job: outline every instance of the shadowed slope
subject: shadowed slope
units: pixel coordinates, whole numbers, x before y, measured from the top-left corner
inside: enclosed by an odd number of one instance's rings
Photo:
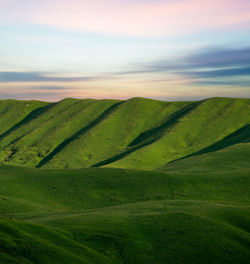
[[[68,138],[58,145],[50,154],[40,161],[38,165],[35,167],[39,168],[43,166],[44,164],[48,162],[59,152],[74,140],[83,135],[90,129],[97,125],[102,120],[118,107],[121,103],[122,102],[117,102],[119,103],[114,104],[106,110],[99,116],[85,127],[84,127],[78,131],[69,138]]]
[[[153,143],[160,139],[164,135],[164,131],[165,132],[177,123],[179,119],[180,119],[185,115],[197,107],[200,103],[201,102],[196,102],[198,103],[193,103],[189,104],[182,109],[172,114],[168,119],[168,120],[159,126],[147,131],[142,133],[131,142],[128,146],[128,150],[125,151],[115,156],[103,161],[97,163],[93,165],[91,166],[93,167],[98,167],[102,166],[107,165],[125,157],[131,153],[135,151]]]
[[[211,145],[250,123],[250,113],[249,109],[250,104],[250,100],[222,98],[214,98],[203,101],[194,109],[179,119],[178,122],[173,125],[170,130],[167,130],[160,139],[152,144],[148,145],[133,152],[122,159],[109,164],[106,166],[113,167],[127,168],[148,169],[155,169],[160,167],[169,162],[186,156],[199,151]]]
[[[250,99],[213,98],[197,102],[167,102],[141,98],[133,98],[127,101],[111,100],[81,100],[68,98],[57,103],[38,107],[16,123],[6,129],[0,137],[0,162],[13,165],[23,165],[32,167],[57,168],[74,168],[106,166],[110,167],[142,169],[157,169],[174,160],[205,151],[209,151],[234,144],[249,131],[250,115]],[[4,108],[7,116],[13,115]]]
[[[236,144],[243,143],[248,143],[250,142],[250,125],[247,125],[239,129],[231,134],[227,136],[221,140],[210,146],[190,155],[184,157],[180,159],[174,160],[168,163],[170,164],[179,160],[185,159],[196,155],[200,155],[216,151],[232,146]],[[249,144],[248,145],[245,146],[249,146]]]
[[[36,109],[34,110],[30,113],[23,119],[12,127],[7,130],[7,131],[0,135],[0,140],[1,140],[5,137],[12,133],[14,131],[21,127],[30,122],[34,119],[39,117],[39,115],[40,115],[47,111],[52,107],[53,107],[53,104],[49,104],[49,105],[44,106]]]
[[[20,127],[11,133],[0,142],[0,145],[5,146],[2,155],[6,161],[6,155],[8,158],[8,163],[13,164],[25,164],[31,166],[37,165],[42,159],[48,155],[59,145],[68,138],[72,137],[78,131],[90,123],[104,111],[118,101],[111,100],[101,100],[103,101],[90,100],[65,99],[54,105],[45,113],[43,113],[29,122]],[[11,150],[15,150],[15,153],[11,156],[8,154],[14,152]]]
[[[172,162],[164,166],[157,171],[163,171],[168,173],[189,174],[189,175],[196,174],[203,174],[207,173],[216,175],[218,172],[226,174],[229,172],[236,173],[240,171],[244,171],[250,175],[250,165],[249,161],[250,157],[250,143],[239,143],[216,151],[204,153],[199,155],[198,154],[194,155],[178,160]]]
[[[149,142],[148,144],[152,143],[158,140],[163,136],[164,132],[172,126],[176,124],[182,117],[190,112],[196,108],[202,101],[201,102],[197,102],[191,103],[169,116],[167,121],[162,124],[161,125],[149,130],[142,133],[129,144],[128,146],[133,146],[141,144],[146,145],[148,141]]]
[[[244,126],[231,134],[227,136],[218,142],[200,151],[193,155],[199,154],[197,155],[215,151],[240,143],[249,143],[250,141],[250,126],[249,124],[245,126]]]
[[[148,99],[138,98],[134,98],[126,101],[118,107],[109,115],[86,133],[70,143],[68,146],[61,151],[49,162],[44,166],[50,168],[57,167],[64,167],[60,164],[64,164],[71,168],[88,167],[100,161],[114,157],[129,150],[128,146],[133,139],[140,135],[144,131],[163,123],[174,113],[190,103],[188,102],[179,102],[175,103],[163,102]],[[66,157],[71,157],[70,159],[66,159]]]
[[[6,131],[10,131],[12,127],[16,126],[19,123],[28,116],[31,112],[36,110],[36,109],[45,107],[50,104],[50,103],[38,101],[28,101],[8,100],[0,100],[0,129],[1,139],[6,132]]]

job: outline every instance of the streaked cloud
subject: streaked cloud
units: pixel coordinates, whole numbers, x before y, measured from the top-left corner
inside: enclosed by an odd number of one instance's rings
[[[241,68],[223,69],[214,70],[204,71],[191,71],[183,72],[180,74],[184,74],[193,78],[209,78],[226,77],[245,76],[250,76],[250,66],[248,67]],[[250,83],[250,80],[249,81]]]
[[[218,81],[204,80],[197,80],[196,79],[195,84],[202,85],[214,86],[218,87],[217,86],[236,87],[245,87],[249,88],[250,86],[250,80],[222,80]],[[242,96],[243,97],[250,97],[250,94],[248,90],[248,93]]]
[[[180,58],[160,60],[152,62],[132,71],[117,73],[122,75],[158,73],[173,74],[187,78],[193,82],[199,83],[219,85],[220,84],[225,85],[231,82],[232,85],[240,85],[242,84],[250,86],[250,47],[245,47],[243,48],[235,48],[231,49],[227,48],[207,48],[199,52],[193,53]],[[219,81],[218,79],[226,77],[232,78],[227,81],[223,80]],[[242,81],[241,77],[248,77]],[[216,79],[212,81],[208,81],[207,79]],[[203,82],[199,80],[203,78]]]
[[[243,48],[208,48],[207,50],[203,50],[199,53],[191,55],[187,58],[187,63],[194,67],[224,67],[249,65],[250,63],[250,47],[245,47]]]
[[[93,77],[63,77],[51,76],[52,73],[36,72],[0,72],[0,82],[73,82],[86,81],[90,81],[96,79]]]
[[[241,67],[243,68],[250,65],[250,47],[238,48],[219,48],[207,47],[200,51],[192,52],[184,56],[168,59],[168,58],[151,62],[151,63],[133,71],[127,72],[123,72],[123,74],[127,74],[149,72],[174,71],[198,69],[231,68],[229,67],[237,68]]]
[[[51,86],[47,85],[49,86],[37,86],[33,87],[33,89],[44,90],[69,90],[69,87],[61,86]]]

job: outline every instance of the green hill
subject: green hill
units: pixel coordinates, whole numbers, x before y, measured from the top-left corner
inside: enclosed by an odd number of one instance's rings
[[[104,209],[30,219],[25,221],[17,220],[0,220],[1,234],[0,242],[2,263],[123,263],[130,264],[150,263],[248,263],[250,255],[249,248],[250,241],[249,226],[250,212],[249,208],[204,202],[159,201],[155,202],[148,202],[108,208]]]
[[[0,100],[0,264],[13,263],[17,264],[92,263],[128,264],[199,263],[249,263],[250,252],[250,99],[214,98],[196,102],[164,102],[140,98],[134,98],[126,101],[112,100],[81,100],[68,98],[56,103],[28,101]]]
[[[242,99],[216,98],[195,102],[166,102],[140,98],[134,98],[126,101],[108,100],[89,100],[65,99],[57,103],[52,103],[8,101],[0,101],[0,107],[4,113],[0,120],[4,125],[0,137],[0,163],[5,164],[47,168],[67,168],[98,167],[102,166],[149,170],[159,168],[172,161],[197,152],[209,147],[248,125],[250,121],[250,99]]]
[[[216,169],[212,165],[207,166],[202,163],[198,160],[195,165],[196,169],[187,169],[188,165],[184,161],[175,162],[163,170],[168,174],[161,172],[106,168],[96,168],[56,170],[46,170],[7,166],[0,167],[0,210],[2,214],[16,214],[35,213],[44,214],[54,212],[62,212],[72,210],[84,210],[152,200],[197,200],[228,203],[241,204],[247,205],[250,199],[249,184],[249,163],[247,162],[249,149],[243,153],[245,157],[243,161],[237,161],[235,170],[226,167],[227,162],[232,163],[229,159],[224,159]],[[192,165],[195,161],[191,161],[188,164]],[[181,167],[179,162],[183,162]]]
[[[174,162],[169,173],[119,169],[97,168],[92,168],[69,170],[46,170],[6,166],[0,167],[0,227],[1,237],[0,241],[1,263],[128,263],[204,263],[248,263],[250,255],[249,249],[250,241],[250,185],[249,170],[247,166],[227,171],[222,166],[215,171],[213,167],[208,171],[201,173],[197,172],[182,174],[177,172],[179,165],[174,169]]]
[[[170,163],[158,170],[161,171],[182,174],[193,173],[198,174],[196,173],[202,174],[206,173],[217,174],[216,171],[222,173],[242,171],[250,172],[250,161],[249,163],[250,156],[250,143],[240,144],[236,144],[226,148],[219,150],[211,152],[193,155]]]

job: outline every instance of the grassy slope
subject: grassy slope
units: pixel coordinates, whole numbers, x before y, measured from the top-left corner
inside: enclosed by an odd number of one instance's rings
[[[250,232],[250,214],[249,203],[250,185],[248,156],[249,152],[249,143],[242,143],[216,151],[173,162],[163,169],[166,173],[151,171],[143,171],[101,168],[94,168],[71,170],[46,170],[6,166],[0,167],[0,188],[1,236],[0,245],[3,263],[23,263],[52,263],[56,260],[62,263],[133,263],[247,263],[249,258]],[[214,164],[217,159],[220,163]]]
[[[82,243],[78,243],[72,239],[72,235],[69,233],[45,226],[24,223],[23,221],[12,219],[0,219],[0,263],[3,264],[7,263],[24,264],[29,264],[33,263],[37,264],[72,263],[86,264],[103,263],[113,263],[106,256],[86,246]]]
[[[199,104],[190,112],[189,112],[179,119],[167,129],[159,140],[141,149],[137,150],[126,157],[107,166],[118,167],[142,169],[144,168],[151,169],[156,169],[173,160],[189,155],[213,144],[239,129],[249,124],[250,120],[249,108],[250,104],[250,100],[240,99],[218,98],[211,98]]]
[[[92,168],[69,170],[46,170],[6,166],[0,167],[0,208],[1,212],[6,214],[17,213],[39,213],[62,212],[73,210],[78,210],[91,209],[150,200],[189,200],[218,201],[227,203],[244,204],[248,204],[250,199],[249,184],[249,144],[244,145],[240,144],[227,148],[225,152],[221,151],[207,154],[210,159],[203,159],[202,156],[194,156],[183,160],[177,161],[167,166],[164,170],[169,174],[153,171],[144,171],[104,168]],[[230,170],[227,168],[230,163]],[[215,162],[218,159],[219,163]]]
[[[28,121],[28,118],[32,118],[36,116],[36,114],[40,111],[34,111],[39,109],[41,110],[47,106],[51,104],[49,103],[37,101],[32,101],[10,100],[0,100],[0,138],[1,140],[4,135],[4,133],[8,132],[9,134],[11,128],[15,126],[21,125],[20,121]],[[27,119],[24,118],[27,117]]]
[[[172,164],[171,173],[149,172],[131,170],[94,168],[75,170],[46,170],[6,166],[0,167],[0,194],[0,210],[1,214],[0,229],[1,234],[0,245],[0,251],[2,255],[2,263],[8,263],[7,258],[12,263],[53,263],[56,259],[58,263],[111,263],[247,263],[250,256],[248,248],[250,244],[249,171],[245,158],[241,163],[239,167],[229,171],[223,166],[200,173],[201,169],[192,173],[178,173],[179,165],[174,169]]]
[[[69,167],[87,167],[114,156],[122,152],[126,151],[128,145],[143,132],[154,127],[158,124],[163,122],[172,114],[189,103],[185,102],[173,103],[162,102],[158,101],[140,98],[134,98],[120,104],[113,112],[85,134],[73,141],[59,153],[47,164],[44,165],[49,168],[66,166]]]
[[[168,164],[157,171],[162,171],[170,173],[185,174],[203,174],[208,172],[213,173],[217,170],[221,170],[233,172],[233,171],[237,172],[238,170],[243,171],[250,171],[250,165],[249,161],[250,153],[250,143],[240,143],[217,151],[194,155],[186,158],[175,161],[169,164]]]
[[[78,133],[83,133],[81,128],[86,127],[105,111],[114,105],[118,101],[110,100],[100,100],[102,101],[92,100],[65,99],[54,104],[49,108],[42,112],[37,116],[16,129],[2,139],[0,145],[4,150],[2,154],[6,160],[6,156],[13,148],[17,151],[11,158],[6,161],[10,164],[21,165],[23,164],[31,166],[35,166],[48,155],[58,146],[61,144],[67,144],[66,139],[74,140]]]
[[[27,221],[13,220],[0,220],[1,235],[0,244],[0,252],[5,258],[0,258],[0,263],[112,263],[124,263],[128,264],[153,263],[248,263],[250,255],[249,251],[250,239],[249,230],[250,211],[249,207],[238,207],[215,203],[188,201],[148,201],[150,202],[139,203],[101,209],[54,216],[31,218]]]
[[[250,209],[243,207],[237,207],[204,202],[168,201],[155,201],[108,208],[93,211],[55,217],[47,217],[31,220],[34,222],[47,225],[65,230],[71,233],[76,241],[87,245],[112,259],[116,263],[138,264],[144,263],[248,263],[250,255],[249,249],[250,241],[249,229]]]
[[[0,166],[0,263],[115,263],[136,264],[147,263],[248,263],[250,256],[250,206],[249,158],[250,154],[248,115],[249,100],[219,99],[214,98],[200,103],[175,103],[171,104],[141,99],[134,99],[121,103],[117,101],[101,101],[89,100],[85,101],[68,99],[35,112],[35,116],[16,126],[1,140],[1,144],[8,144],[15,139],[14,132],[23,137],[15,142],[21,147],[29,143],[29,148],[37,147],[36,151],[49,150],[53,155],[41,165],[56,167],[67,160],[70,166],[78,166],[82,160],[73,162],[77,154],[88,153],[86,146],[81,150],[84,140],[89,141],[89,149],[94,148],[96,140],[108,157],[113,154],[112,149],[117,153],[138,147],[115,162],[108,165],[133,167],[136,163],[128,157],[135,156],[142,150],[158,148],[163,153],[170,153],[171,145],[174,150],[171,163],[165,158],[159,162],[163,167],[156,171],[143,171],[130,169],[98,168],[55,170]],[[150,153],[142,154],[140,162],[145,162],[147,168],[158,167],[149,163]],[[112,135],[112,143],[104,140],[109,137],[113,122],[117,124]],[[17,163],[20,153],[13,154],[8,162]],[[54,118],[61,113],[62,109],[67,109],[61,118]],[[129,109],[134,109],[134,113],[124,118]],[[45,157],[41,157],[28,165],[32,166]],[[137,128],[136,121],[140,120],[141,127]],[[92,112],[96,111],[96,118],[92,118]],[[78,120],[85,120],[83,127]],[[157,116],[165,111],[160,120]],[[145,115],[150,116],[149,120],[145,120]],[[211,110],[211,118],[206,118]],[[99,160],[98,156],[94,156],[93,160]],[[196,135],[197,141],[191,134]]]
[[[212,145],[245,126],[249,125],[250,119],[249,110],[250,100],[246,99],[215,98],[198,102],[164,102],[140,98],[134,98],[126,101],[106,100],[88,100],[66,99],[36,110],[34,115],[30,115],[18,124],[6,125],[14,112],[10,112],[2,121],[5,125],[5,131],[9,129],[8,133],[4,133],[0,139],[1,152],[0,157],[1,162],[6,164],[44,167],[51,168],[74,168],[96,166],[101,166],[142,169],[156,169],[171,161],[187,156]]]

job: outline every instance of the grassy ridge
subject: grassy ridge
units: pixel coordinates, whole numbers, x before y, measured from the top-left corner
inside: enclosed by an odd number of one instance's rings
[[[174,263],[248,263],[250,258],[250,167],[249,163],[250,151],[249,108],[250,100],[240,99],[214,98],[198,102],[163,102],[139,98],[134,98],[126,101],[108,100],[88,100],[66,99],[56,103],[0,101],[0,106],[2,127],[0,138],[0,238],[0,263],[32,264],[73,263],[154,264]],[[3,164],[25,165],[26,167],[7,165]]]
[[[45,164],[45,167],[54,168],[61,167],[60,163],[65,165],[64,166],[76,168],[79,167],[88,167],[108,158],[118,155],[122,152],[127,150],[127,146],[138,136],[144,131],[153,127],[157,124],[162,122],[176,111],[189,103],[185,102],[175,103],[170,103],[140,98],[135,98],[122,102],[114,111],[85,134],[73,141],[47,164]],[[72,159],[68,158],[73,155]]]
[[[144,169],[156,169],[171,161],[181,158],[196,152],[213,144],[246,125],[250,123],[249,106],[250,100],[221,98],[213,98],[204,101],[197,105],[192,111],[188,111],[186,115],[182,116],[167,128],[159,140],[141,149],[136,150],[128,156],[109,165],[113,167],[118,167]]]
[[[198,102],[165,102],[140,98],[134,98],[126,101],[108,100],[89,100],[67,99],[52,104],[37,102],[27,103],[15,101],[0,101],[0,108],[3,112],[0,121],[4,124],[0,138],[0,162],[6,164],[50,168],[67,168],[94,167],[106,166],[111,167],[139,169],[156,169],[171,161],[187,156],[212,146],[223,139],[249,125],[250,120],[249,99],[214,98]],[[230,137],[227,143],[231,144]],[[19,113],[15,117],[15,112]]]

